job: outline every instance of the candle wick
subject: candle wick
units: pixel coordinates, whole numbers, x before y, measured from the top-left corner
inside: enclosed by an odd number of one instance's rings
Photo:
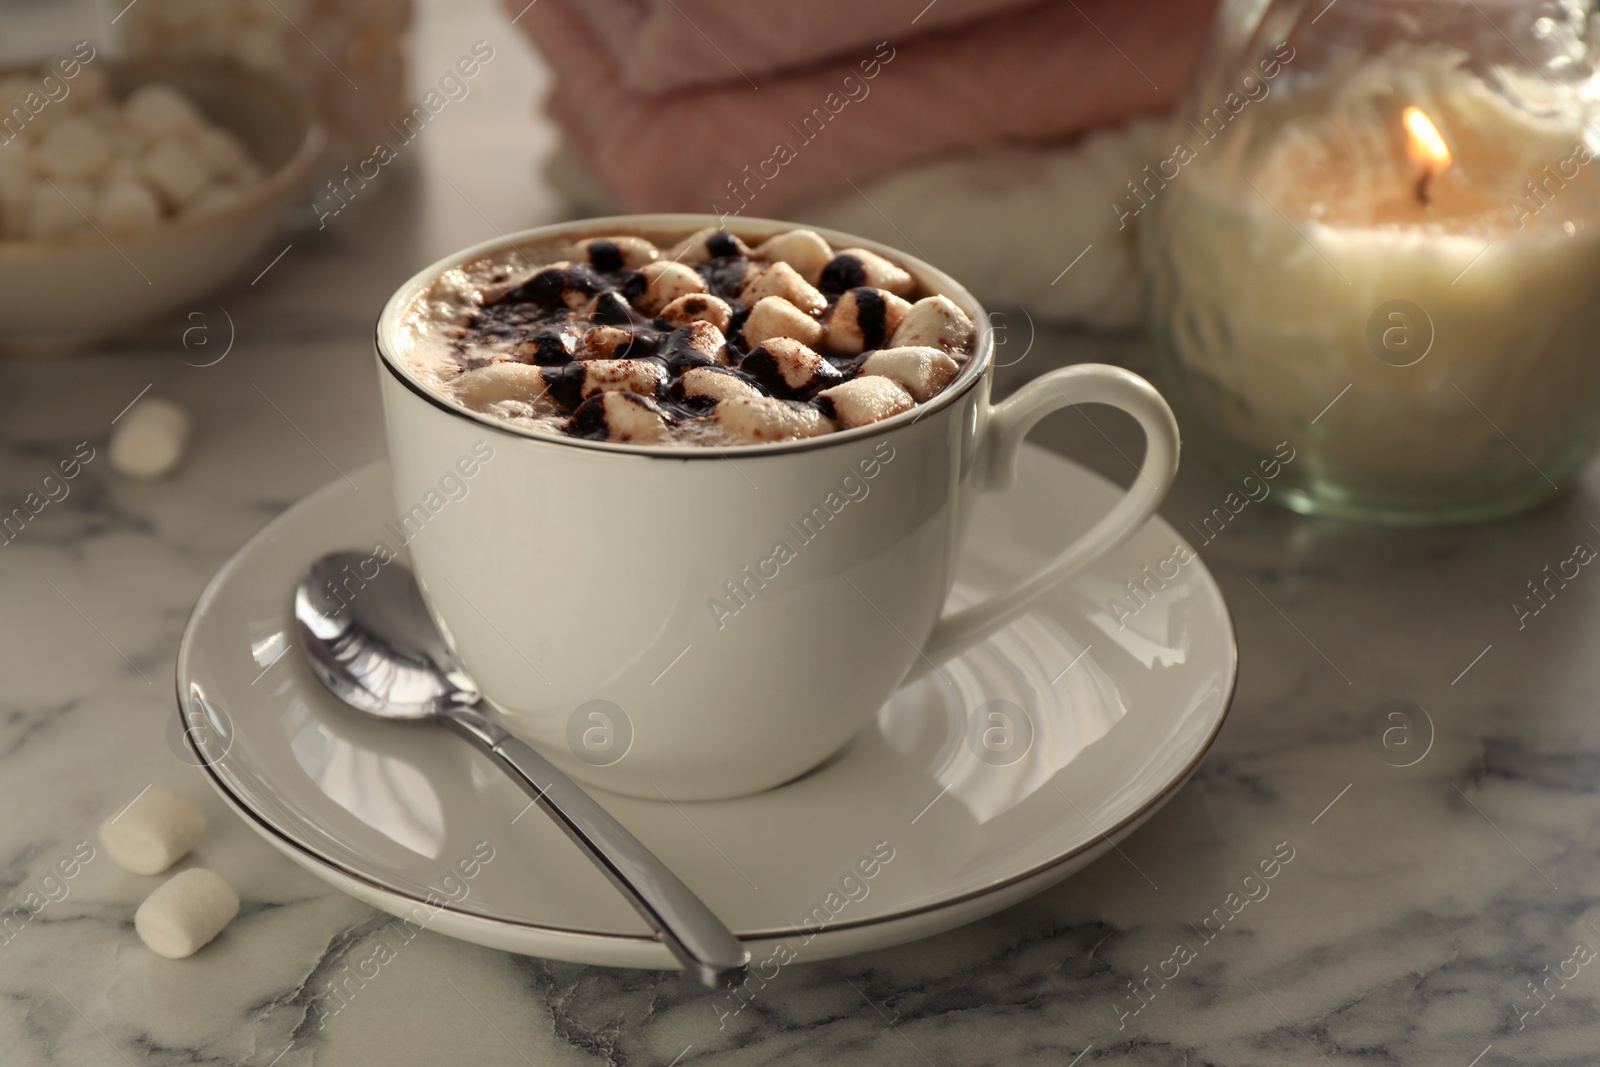
[[[1426,207],[1430,204],[1430,195],[1429,186],[1432,175],[1431,168],[1424,167],[1415,187],[1415,193],[1417,201],[1421,206]]]

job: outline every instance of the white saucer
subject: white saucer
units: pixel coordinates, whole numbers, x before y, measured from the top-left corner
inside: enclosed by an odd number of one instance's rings
[[[970,922],[1038,892],[1086,866],[1161,807],[1191,774],[1221,727],[1237,674],[1232,622],[1215,582],[1199,560],[1172,562],[1182,537],[1155,519],[1123,548],[1038,602],[1032,613],[966,655],[901,691],[843,754],[804,778],[764,794],[730,801],[672,804],[599,794],[608,809],[675,870],[750,947],[754,961],[821,959],[910,941]],[[262,836],[308,871],[375,907],[468,941],[519,953],[608,966],[671,968],[675,962],[611,886],[501,772],[441,729],[381,723],[344,707],[321,688],[292,644],[291,589],[308,563],[330,550],[369,546],[381,537],[390,507],[386,465],[376,464],[316,492],[272,522],[225,565],[204,592],[189,623],[178,655],[178,691],[203,768],[220,795]],[[969,602],[1029,571],[1108,508],[1119,491],[1098,476],[1043,449],[1024,447],[1016,490],[983,498],[952,601]],[[1034,736],[1023,757],[978,759],[988,712],[1024,708]],[[846,681],[821,670],[817,698]],[[1124,583],[1142,579],[1152,591],[1135,600]],[[1145,578],[1165,560],[1165,589]]]

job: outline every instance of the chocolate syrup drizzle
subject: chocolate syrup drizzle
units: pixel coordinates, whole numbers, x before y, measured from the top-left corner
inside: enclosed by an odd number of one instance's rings
[[[851,255],[836,255],[823,270],[819,287],[829,298],[823,320],[845,292],[854,292],[865,349],[859,356],[822,355],[828,367],[799,388],[788,386],[772,356],[759,348],[751,353],[741,335],[750,310],[734,303],[752,263],[727,231],[718,231],[704,242],[712,258],[694,267],[710,293],[727,301],[734,309],[725,339],[729,365],[723,366],[690,345],[690,327],[673,329],[665,320],[640,313],[630,303],[647,290],[646,276],[625,267],[622,252],[613,241],[592,240],[585,246],[589,263],[543,267],[476,311],[454,343],[453,355],[461,370],[475,369],[507,358],[543,368],[549,396],[569,417],[557,428],[574,437],[604,440],[607,431],[601,394],[583,399],[584,362],[577,357],[581,335],[593,325],[612,325],[629,330],[633,338],[611,358],[655,361],[665,368],[668,381],[659,394],[648,398],[661,408],[674,424],[709,416],[717,406],[714,398],[685,396],[682,377],[687,370],[704,366],[740,379],[767,396],[812,406],[829,418],[835,417],[834,404],[816,393],[852,378],[867,357],[887,342],[887,306],[878,290],[868,287],[861,263]],[[571,309],[565,300],[572,291],[599,300],[592,315]]]

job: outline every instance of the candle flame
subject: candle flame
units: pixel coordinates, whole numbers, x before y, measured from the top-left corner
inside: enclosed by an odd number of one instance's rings
[[[1413,161],[1431,172],[1441,171],[1450,166],[1452,158],[1450,151],[1435,125],[1419,107],[1407,106],[1402,113],[1402,121],[1409,135],[1408,154]]]

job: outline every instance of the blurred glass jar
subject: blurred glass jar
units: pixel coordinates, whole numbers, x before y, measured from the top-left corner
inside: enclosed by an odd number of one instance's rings
[[[321,172],[326,176],[371,153],[374,145],[389,135],[390,125],[410,111],[405,94],[404,36],[411,20],[410,0],[138,0],[119,19],[127,49],[137,57],[179,56],[232,60],[248,68],[268,73],[307,93],[329,137]]]
[[[1138,217],[1150,325],[1166,389],[1189,439],[1236,477],[1253,476],[1291,450],[1271,495],[1297,511],[1401,523],[1478,521],[1525,511],[1567,490],[1600,443],[1600,180],[1594,0],[1424,0],[1228,0],[1174,132],[1174,151],[1130,182],[1118,214]]]

